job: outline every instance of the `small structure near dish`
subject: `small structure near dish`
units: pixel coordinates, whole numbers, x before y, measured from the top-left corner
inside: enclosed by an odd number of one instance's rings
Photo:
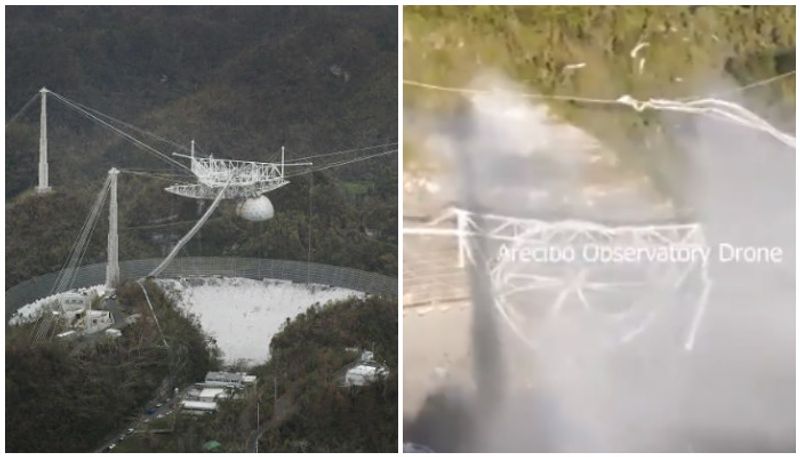
[[[208,372],[203,382],[196,383],[186,391],[180,403],[183,412],[189,414],[207,414],[215,412],[218,408],[218,401],[235,398],[246,388],[256,383],[258,377],[241,372]]]
[[[379,363],[374,360],[374,354],[370,351],[363,351],[356,362],[346,370],[344,377],[344,386],[364,386],[383,379],[388,376],[389,372],[388,368],[384,365]]]
[[[212,413],[217,410],[217,404],[214,402],[207,402],[199,401],[183,400],[181,403],[181,411],[187,414],[195,414],[193,415]]]
[[[76,292],[65,292],[58,297],[58,301],[62,309],[73,309],[77,308],[84,309],[88,307],[90,303],[90,298],[83,294]]]
[[[110,311],[100,310],[88,310],[83,322],[83,333],[89,335],[108,329],[114,325],[114,319]]]
[[[242,388],[255,383],[258,378],[254,375],[249,375],[244,372],[208,372],[206,375],[204,385],[216,385],[228,388]]]
[[[58,316],[69,326],[74,326],[90,307],[91,302],[91,298],[83,294],[76,292],[67,292],[59,295],[57,300]]]
[[[79,334],[74,330],[70,330],[63,332],[56,335],[56,339],[57,338],[61,340],[68,340],[76,338]]]
[[[191,141],[190,155],[176,154],[172,155],[190,159],[190,169],[198,181],[190,184],[174,184],[164,189],[169,193],[189,198],[212,200],[219,198],[237,201],[237,214],[247,220],[254,221],[265,221],[273,217],[274,209],[271,202],[264,194],[289,184],[284,172],[286,166],[310,166],[312,163],[285,163],[285,150],[281,147],[281,163],[272,163],[214,158],[211,154],[207,157],[197,157],[195,153],[195,141]]]
[[[345,386],[363,386],[382,379],[388,375],[388,369],[379,365],[367,364],[360,364],[348,370],[345,376]]]

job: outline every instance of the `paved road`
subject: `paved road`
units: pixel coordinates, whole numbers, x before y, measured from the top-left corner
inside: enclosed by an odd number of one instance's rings
[[[124,440],[128,435],[127,430],[132,428],[137,431],[145,427],[147,423],[155,419],[175,412],[178,401],[182,397],[183,391],[179,391],[177,395],[173,394],[168,400],[162,402],[160,399],[154,399],[150,401],[144,406],[139,414],[134,416],[129,423],[125,426],[123,430],[115,433],[99,447],[94,452],[103,452],[113,444],[113,446]],[[151,408],[155,409],[151,415],[145,411]],[[161,407],[155,406],[161,402]]]

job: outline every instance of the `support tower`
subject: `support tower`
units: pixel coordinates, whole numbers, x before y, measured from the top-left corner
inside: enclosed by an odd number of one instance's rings
[[[109,193],[109,225],[107,254],[108,254],[105,285],[106,289],[114,289],[118,286],[120,279],[120,275],[118,253],[118,215],[117,192],[117,180],[119,172],[115,167],[108,171],[111,179]]]
[[[37,193],[46,193],[52,190],[49,185],[49,174],[47,158],[48,153],[47,134],[47,118],[46,103],[48,90],[44,87],[40,89],[41,99],[40,126],[39,156]]]

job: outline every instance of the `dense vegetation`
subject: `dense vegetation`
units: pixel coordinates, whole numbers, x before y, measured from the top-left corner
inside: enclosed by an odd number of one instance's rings
[[[626,93],[641,100],[652,98],[676,99],[692,96],[716,94],[795,70],[795,6],[539,6],[533,7],[469,6],[417,6],[404,8],[404,78],[432,84],[460,87],[469,86],[478,76],[499,75],[514,84],[514,89],[533,93],[565,95],[614,100]],[[658,181],[658,163],[682,163],[684,152],[666,133],[670,127],[688,118],[649,112],[640,113],[618,106],[592,105],[546,100],[551,111],[591,133],[624,158],[622,166],[649,173]],[[794,76],[725,97],[746,105],[785,131],[795,130],[795,80]],[[405,111],[456,112],[464,107],[464,97],[407,86],[404,94]],[[413,138],[406,138],[404,157],[409,165],[425,165],[424,146]],[[645,60],[631,58],[631,51],[641,43],[649,44],[638,52]]]
[[[417,6],[404,9],[405,77],[438,83],[465,85],[481,70],[500,70],[531,89],[544,93],[558,93],[611,98],[625,92],[638,98],[659,97],[670,98],[694,94],[703,83],[718,82],[722,76],[734,77],[741,84],[794,70],[795,30],[795,7],[740,7],[654,6],[650,7],[586,6],[504,7],[500,6],[442,7]],[[630,53],[637,43],[648,42],[646,50],[647,62],[641,73]],[[785,80],[779,87],[781,92],[794,93],[794,84]],[[408,100],[423,103],[422,94],[410,90]],[[567,65],[585,62],[583,71],[571,71]]]
[[[75,452],[95,450],[108,435],[122,429],[145,402],[177,385],[201,378],[205,372],[218,366],[217,354],[207,349],[203,334],[191,317],[183,315],[173,307],[158,288],[149,285],[148,289],[169,347],[165,348],[152,318],[146,317],[126,328],[119,339],[109,341],[102,334],[69,342],[55,341],[30,345],[31,326],[9,328],[6,341],[6,450],[13,452]],[[125,307],[144,316],[152,316],[138,285],[130,284],[120,289],[120,298]]]
[[[12,117],[41,86],[183,145],[196,138],[201,152],[245,160],[274,160],[283,143],[289,159],[397,141],[397,56],[396,9],[392,7],[302,8],[264,7],[8,7],[6,19],[6,115]],[[291,185],[269,194],[277,212],[274,219],[261,224],[236,218],[232,203],[226,203],[181,254],[249,256],[306,260],[310,226],[312,260],[395,275],[397,270],[397,155],[390,155],[292,179]],[[38,107],[36,103],[7,128],[6,140],[6,287],[60,267],[109,168],[176,170],[52,100],[49,104],[50,179],[56,193],[40,199],[29,192],[35,184],[38,135]],[[197,220],[200,210],[196,202],[163,192],[170,181],[124,174],[120,177],[120,259],[160,256]],[[105,217],[101,219],[83,263],[104,260]],[[148,138],[148,142],[168,154],[177,147]]]
[[[267,430],[260,442],[260,448],[277,452],[395,452],[397,447],[397,396],[398,392],[397,353],[397,302],[379,297],[370,297],[365,300],[352,299],[321,308],[313,307],[293,320],[282,332],[274,337],[270,345],[271,359],[260,375],[266,381],[274,376],[278,377],[279,397],[285,395],[294,410],[282,424]],[[376,359],[386,364],[392,370],[387,380],[362,387],[346,388],[341,386],[343,373],[342,367],[353,360],[353,354],[345,351],[346,346],[373,350]],[[268,381],[262,386],[262,399],[269,399],[272,394]]]
[[[255,443],[258,408],[260,402],[260,422],[263,432],[258,449],[262,452],[395,452],[397,448],[398,392],[397,355],[397,304],[395,299],[374,296],[364,299],[352,299],[312,307],[286,324],[270,343],[271,359],[267,363],[252,370],[259,378],[258,388],[238,399],[222,402],[219,411],[213,416],[198,417],[178,415],[173,433],[161,435],[134,436],[122,443],[117,450],[129,452],[194,452],[202,450],[202,444],[213,440],[221,443],[225,452],[253,451]],[[388,366],[391,372],[387,379],[362,387],[342,387],[344,370],[357,356],[348,347],[372,350],[377,360]]]

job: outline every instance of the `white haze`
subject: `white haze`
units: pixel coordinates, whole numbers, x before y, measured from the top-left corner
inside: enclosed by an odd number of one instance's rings
[[[561,320],[548,326],[539,349],[534,352],[515,338],[493,309],[489,287],[479,270],[469,275],[473,285],[472,339],[473,381],[433,392],[419,417],[406,417],[407,440],[445,451],[795,451],[795,397],[794,152],[763,133],[687,114],[663,115],[664,132],[688,158],[685,168],[673,167],[667,178],[674,195],[656,193],[648,177],[631,181],[620,158],[574,127],[554,120],[543,106],[506,94],[477,96],[459,113],[446,117],[408,113],[406,132],[448,170],[435,177],[446,191],[434,197],[407,198],[406,214],[427,205],[426,211],[454,202],[478,211],[543,218],[574,218],[631,221],[662,219],[673,213],[672,197],[691,208],[694,219],[704,224],[709,244],[780,246],[785,254],[782,265],[711,264],[710,273],[714,288],[692,352],[685,351],[682,340],[689,322],[691,301],[668,309],[639,339],[615,349],[597,344],[599,330],[578,321]],[[590,200],[585,190],[598,172],[608,178],[603,198]],[[480,78],[477,87],[511,89],[512,84],[493,76]],[[407,354],[405,371],[416,369]],[[429,338],[446,338],[446,328]]]

